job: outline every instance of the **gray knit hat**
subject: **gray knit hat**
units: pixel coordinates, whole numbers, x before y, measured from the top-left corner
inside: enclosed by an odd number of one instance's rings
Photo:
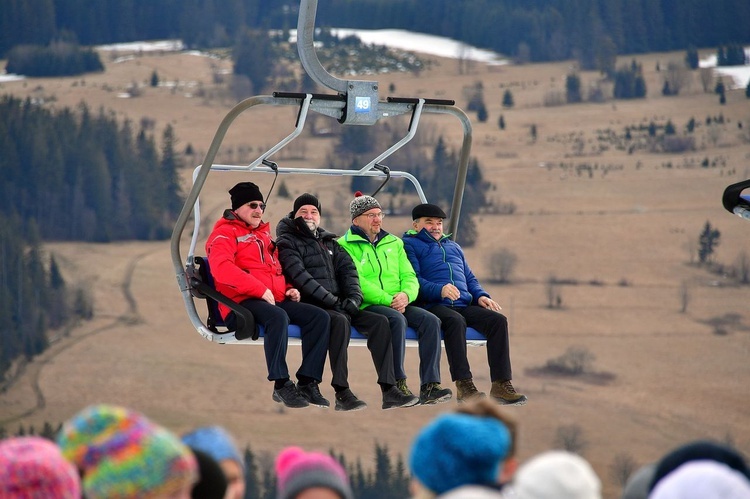
[[[350,202],[350,209],[352,220],[366,212],[374,208],[382,209],[378,201],[373,196],[363,195],[360,191],[356,191],[354,199]]]

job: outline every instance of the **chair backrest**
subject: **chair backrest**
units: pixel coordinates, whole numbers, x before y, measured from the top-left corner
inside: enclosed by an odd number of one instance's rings
[[[208,314],[207,323],[208,328],[212,331],[218,333],[218,327],[222,327],[228,332],[235,330],[228,328],[219,311],[218,302],[209,296],[204,296],[206,302]],[[198,274],[203,282],[215,290],[215,283],[208,264],[208,259],[197,255],[194,260]]]
[[[248,339],[257,340],[260,335],[259,329],[251,312],[215,289],[215,282],[210,270],[208,258],[197,256],[193,260],[197,271],[192,273],[191,286],[194,291],[193,295],[206,300],[208,315],[206,325],[211,332],[222,333],[218,328],[223,328],[227,332],[234,332],[237,340]],[[236,326],[230,326],[222,317],[219,311],[219,302],[230,308],[236,320]]]

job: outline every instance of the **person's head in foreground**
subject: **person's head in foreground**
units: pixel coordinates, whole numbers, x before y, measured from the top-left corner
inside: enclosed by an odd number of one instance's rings
[[[329,455],[317,452],[306,452],[298,447],[287,447],[280,452],[276,459],[275,467],[277,478],[277,499],[353,499],[353,495],[346,472],[340,464]]]
[[[432,498],[466,485],[478,485],[498,489],[503,464],[511,448],[511,434],[504,424],[493,417],[451,413],[438,416],[419,431],[412,444],[409,462],[410,469],[413,477],[411,484],[412,497],[422,499]]]
[[[520,466],[513,480],[513,490],[517,499],[601,499],[601,482],[591,466],[585,459],[578,455],[567,451],[555,450],[545,452],[534,457]]]
[[[228,486],[227,499],[240,499],[244,497],[245,489],[244,471],[245,467],[243,458],[239,451],[234,439],[225,429],[219,426],[208,426],[197,428],[183,435],[181,440],[191,448],[200,450],[211,456],[221,467],[227,480]]]
[[[0,498],[32,498],[77,499],[81,498],[81,486],[79,476],[75,466],[63,457],[58,447],[52,442],[44,438],[33,436],[0,439]]]
[[[81,474],[84,494],[87,499],[110,498],[135,498],[186,499],[190,497],[192,488],[198,479],[197,464],[192,452],[170,431],[152,422],[140,413],[118,406],[102,404],[85,408],[64,424],[57,440],[63,456],[74,464]]]

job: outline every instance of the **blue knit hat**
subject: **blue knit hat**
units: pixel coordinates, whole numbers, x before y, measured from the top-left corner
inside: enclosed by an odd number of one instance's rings
[[[205,452],[218,462],[228,459],[236,461],[244,471],[244,461],[239,451],[233,438],[224,428],[217,426],[207,426],[198,428],[182,436],[181,441],[191,448]]]
[[[511,444],[511,436],[509,431],[498,419],[462,414],[446,414],[436,418],[419,432],[412,445],[410,460],[411,472],[423,485],[438,495],[464,485],[497,483],[499,470],[509,451]]]

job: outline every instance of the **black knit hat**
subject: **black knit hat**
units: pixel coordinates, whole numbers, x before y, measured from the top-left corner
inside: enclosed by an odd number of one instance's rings
[[[295,215],[302,206],[309,205],[315,206],[317,208],[318,212],[322,214],[321,204],[317,197],[309,193],[304,193],[295,199],[293,207],[292,215]]]
[[[231,197],[232,210],[235,210],[247,203],[253,201],[258,201],[263,202],[263,197],[258,186],[251,182],[240,182],[228,191]]]
[[[433,204],[425,203],[416,206],[412,212],[412,219],[417,220],[423,217],[436,218],[442,218],[444,219],[448,217],[443,210],[438,206]]]

